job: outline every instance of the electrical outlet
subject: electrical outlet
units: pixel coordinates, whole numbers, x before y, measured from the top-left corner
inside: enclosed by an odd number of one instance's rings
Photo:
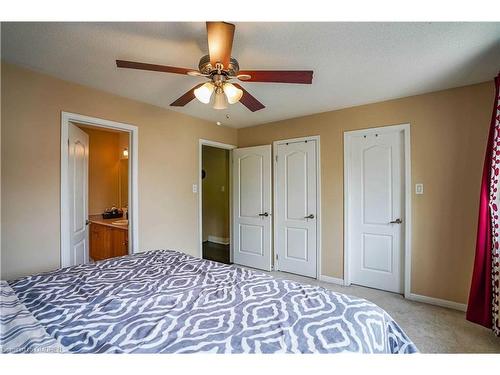
[[[422,183],[419,183],[415,184],[415,193],[418,195],[423,195],[424,193],[424,187]]]
[[[193,193],[197,193],[198,192],[198,188],[197,184],[193,184],[192,187],[192,191]]]

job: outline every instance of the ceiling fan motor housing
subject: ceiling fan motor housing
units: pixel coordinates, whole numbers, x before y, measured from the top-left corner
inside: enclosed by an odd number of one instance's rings
[[[210,62],[210,55],[205,55],[200,59],[198,67],[200,72],[207,75],[216,74],[217,70]],[[236,76],[239,71],[239,66],[238,62],[235,58],[231,57],[229,67],[223,67],[222,74],[230,76]]]

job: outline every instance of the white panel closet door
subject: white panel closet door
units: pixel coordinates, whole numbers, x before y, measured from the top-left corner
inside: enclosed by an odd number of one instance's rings
[[[88,223],[88,168],[89,146],[88,135],[75,125],[69,123],[69,132],[68,175],[70,222],[69,226],[70,230],[70,265],[82,264],[88,262],[89,258]]]
[[[277,144],[276,181],[276,236],[277,266],[279,270],[311,277],[317,277],[317,179],[316,140]]]
[[[270,271],[271,267],[271,145],[233,149],[233,228],[234,232],[233,263]]]
[[[402,276],[403,262],[402,250],[403,230],[402,219],[404,215],[404,145],[403,133],[400,129],[396,131],[375,133],[371,132],[350,137],[350,157],[348,161],[349,189],[349,236],[350,260],[349,264],[352,283],[399,293],[403,293],[403,280]]]

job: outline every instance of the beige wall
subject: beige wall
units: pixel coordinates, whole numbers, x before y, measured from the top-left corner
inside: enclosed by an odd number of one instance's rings
[[[2,112],[1,156],[2,170],[2,232],[1,245],[2,279],[8,279],[37,272],[54,269],[60,266],[60,132],[61,110],[137,125],[139,130],[139,245],[141,250],[161,248],[180,249],[190,254],[198,255],[198,238],[192,233],[198,233],[198,219],[197,195],[192,193],[192,184],[197,183],[198,146],[199,138],[234,144],[237,139],[236,130],[223,127],[168,110],[57,79],[2,62],[1,100]]]
[[[470,86],[314,115],[238,130],[238,143],[239,147],[268,144],[275,140],[312,135],[321,135],[322,208],[322,275],[343,278],[343,131],[406,123],[411,123],[412,183],[423,183],[425,195],[412,195],[412,272],[411,285],[413,293],[465,303],[467,299],[473,262],[480,181],[494,94],[492,82]]]
[[[206,177],[202,180],[203,198],[202,206],[203,216],[203,240],[206,241],[209,235],[224,238],[229,238],[229,162],[229,150],[205,146],[203,146],[202,159],[203,168],[206,173]],[[224,191],[221,190],[224,186]]]
[[[114,205],[120,207],[120,137],[121,133],[101,130],[94,128],[79,126],[89,137],[89,168],[88,172],[89,176],[88,204],[89,214],[101,214],[105,209]]]
[[[242,146],[269,144],[274,140],[311,135],[321,135],[322,195],[322,275],[343,278],[343,131],[405,123],[411,123],[412,183],[421,182],[426,188],[423,196],[412,195],[412,268],[412,293],[466,303],[473,261],[480,177],[494,93],[492,82],[298,118],[236,131],[157,107],[102,92],[2,63],[1,99],[2,227],[2,278],[11,278],[59,267],[60,113],[66,111],[133,124],[139,126],[139,225],[141,249],[175,248],[197,256],[198,250],[197,238],[198,228],[197,196],[192,193],[192,184],[197,183],[198,139],[202,138]]]

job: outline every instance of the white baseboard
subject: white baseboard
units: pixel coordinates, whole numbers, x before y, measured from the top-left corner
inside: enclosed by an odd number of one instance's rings
[[[225,238],[216,236],[208,235],[208,241],[211,242],[219,244],[227,245],[230,243],[230,239],[229,238]]]
[[[465,312],[467,309],[467,305],[447,300],[431,297],[410,293],[406,298],[413,301],[426,303],[439,306],[453,309]]]
[[[319,278],[319,280],[325,282],[344,286],[344,280],[339,278],[332,277],[324,275],[320,275]]]
[[[405,297],[406,299],[418,302],[425,303],[442,307],[453,309],[464,312],[467,310],[467,305],[452,301],[430,297],[417,294],[411,293]],[[336,278],[324,275],[320,275],[318,280],[325,282],[345,286],[344,279]]]

